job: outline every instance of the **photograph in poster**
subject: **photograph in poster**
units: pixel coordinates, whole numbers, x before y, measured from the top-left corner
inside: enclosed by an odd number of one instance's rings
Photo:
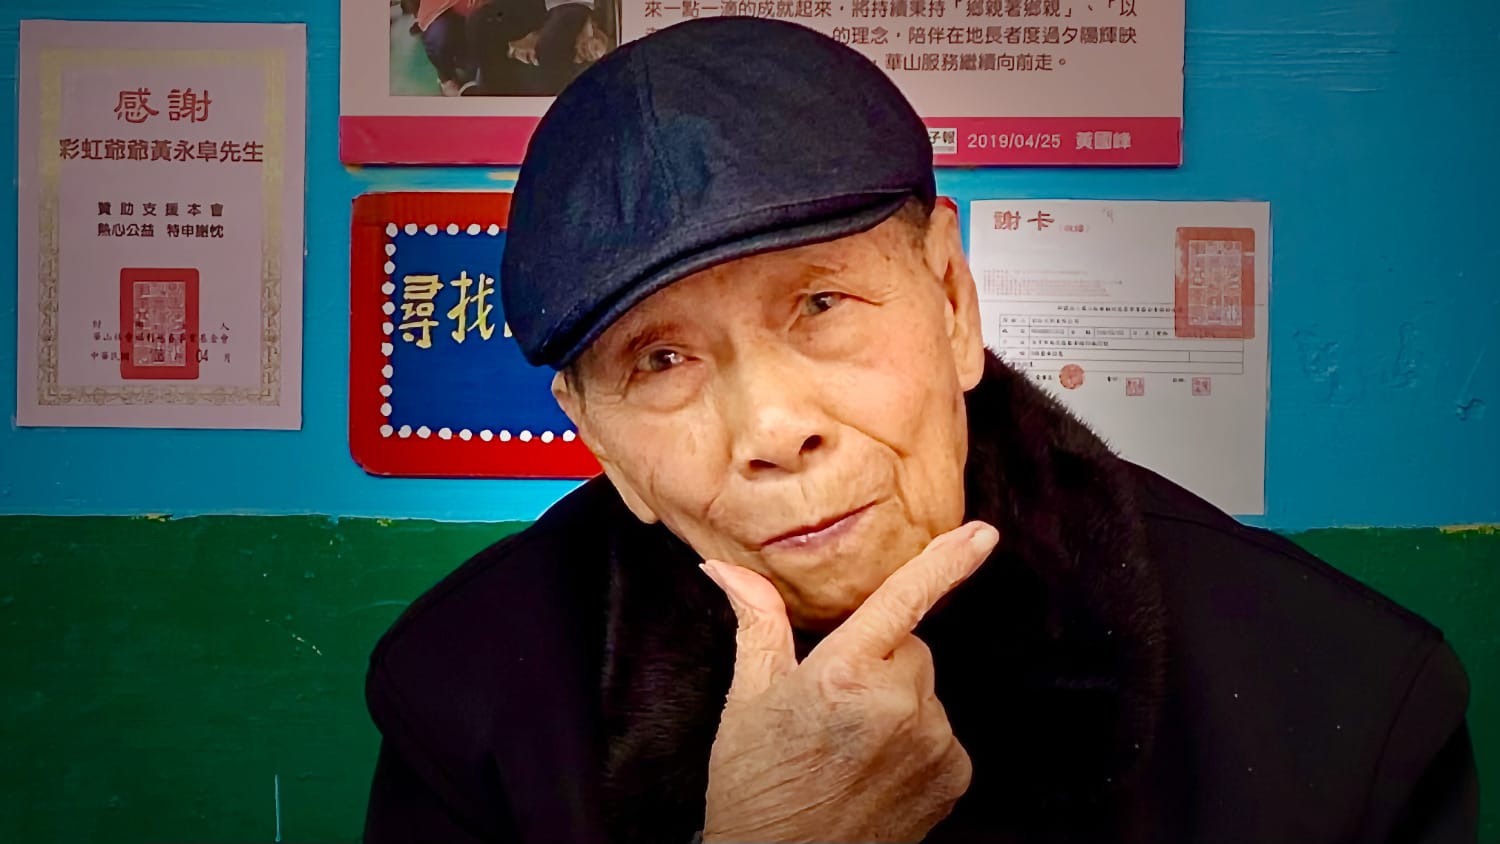
[[[305,29],[301,25],[38,21],[22,21],[18,161],[18,425],[298,429],[301,425],[301,371],[305,62]]]
[[[810,27],[863,54],[891,76],[927,122],[937,165],[1177,165],[1181,163],[1184,0],[1147,4],[1134,0],[632,0],[389,0],[386,12],[367,0],[342,0],[340,157],[348,163],[429,163],[520,164],[531,133],[558,90],[618,46],[669,26],[722,16],[753,16]]]
[[[618,0],[586,0],[582,2],[487,0],[400,0],[390,43],[389,95],[396,96],[429,96],[554,97],[586,67],[618,45]],[[399,37],[403,27],[408,38]]]

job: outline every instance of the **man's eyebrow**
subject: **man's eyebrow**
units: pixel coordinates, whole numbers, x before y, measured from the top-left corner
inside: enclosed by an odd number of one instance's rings
[[[836,277],[845,273],[847,269],[847,264],[841,262],[823,261],[821,262],[812,262],[805,264],[799,276],[805,280],[813,280]]]
[[[620,346],[620,356],[632,358],[648,347],[665,339],[677,331],[677,325],[673,322],[666,322],[655,321],[649,322],[634,330],[628,335],[628,339]]]

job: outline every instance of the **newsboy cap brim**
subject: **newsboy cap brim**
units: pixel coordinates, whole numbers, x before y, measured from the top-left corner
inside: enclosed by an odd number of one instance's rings
[[[501,277],[502,307],[522,352],[532,364],[565,368],[632,307],[676,281],[725,262],[767,252],[836,239],[870,230],[915,198],[930,208],[935,198],[931,145],[924,124],[888,76],[866,57],[812,29],[786,22],[752,18],[708,18],[674,25],[623,46],[580,75],[557,99],[533,135],[514,193]]]

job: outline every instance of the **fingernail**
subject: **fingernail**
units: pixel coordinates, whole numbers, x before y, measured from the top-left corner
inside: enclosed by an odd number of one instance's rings
[[[732,604],[737,603],[739,599],[736,590],[731,584],[732,577],[728,573],[729,565],[721,562],[710,560],[699,565],[704,572],[718,587]]]
[[[719,588],[724,589],[725,585],[718,572],[716,566],[710,566],[708,560],[703,563],[699,563],[699,567]]]
[[[970,542],[975,549],[985,551],[997,544],[999,538],[998,530],[987,524],[981,522],[971,537]]]
[[[736,615],[740,615],[744,607],[744,603],[729,582],[732,578],[728,574],[729,565],[716,561],[706,561],[699,566],[704,572],[718,587]]]

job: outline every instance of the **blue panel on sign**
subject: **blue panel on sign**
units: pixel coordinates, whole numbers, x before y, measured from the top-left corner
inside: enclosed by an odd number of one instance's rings
[[[400,233],[392,239],[395,246],[391,322],[396,327],[391,336],[391,426],[431,429],[552,432],[559,434],[573,428],[549,394],[553,370],[527,364],[515,342],[507,336],[497,283],[505,234],[438,231],[434,235],[422,228],[414,234]]]

